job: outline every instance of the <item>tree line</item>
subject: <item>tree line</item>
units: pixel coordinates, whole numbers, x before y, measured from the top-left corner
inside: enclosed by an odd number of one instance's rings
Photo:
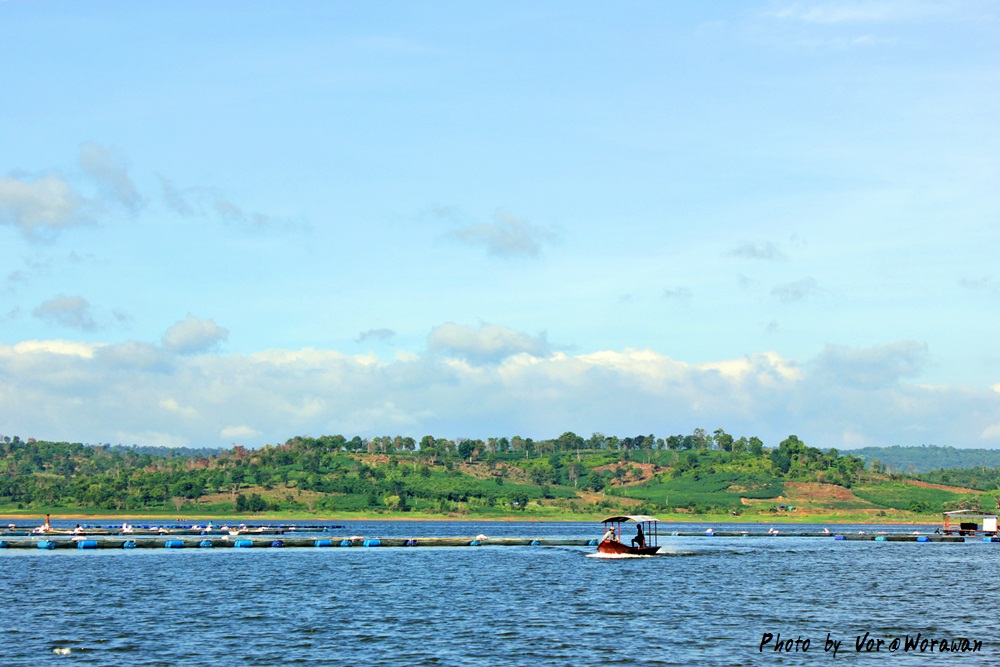
[[[523,510],[532,502],[563,503],[569,510],[579,507],[581,492],[602,493],[606,497],[647,497],[654,506],[661,487],[694,488],[702,479],[745,489],[779,489],[783,480],[812,480],[850,486],[864,471],[864,462],[855,456],[809,446],[793,435],[770,449],[757,437],[732,436],[720,428],[711,433],[699,428],[689,435],[616,437],[595,433],[586,438],[569,431],[552,440],[502,436],[483,439],[391,436],[367,438],[334,435],[294,437],[279,445],[249,448],[175,450],[104,444],[98,445],[0,437],[0,505],[11,507],[77,507],[119,511],[208,509],[253,512],[272,510],[349,511],[366,509],[448,511],[463,506],[498,511]]]

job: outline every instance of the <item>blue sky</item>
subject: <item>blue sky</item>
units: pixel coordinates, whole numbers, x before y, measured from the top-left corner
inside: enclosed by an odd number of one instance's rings
[[[155,445],[256,446],[303,434],[555,437],[563,432],[665,435],[718,428],[775,443],[792,432],[815,447],[915,444],[1000,447],[1000,271],[1000,2],[501,3],[32,2],[0,1],[0,345],[0,434],[51,439]]]

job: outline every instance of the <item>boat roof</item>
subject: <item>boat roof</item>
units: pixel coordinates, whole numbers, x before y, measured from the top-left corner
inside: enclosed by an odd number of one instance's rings
[[[629,521],[634,521],[638,523],[653,522],[658,522],[658,518],[647,515],[623,515],[621,516],[615,516],[604,519],[602,523],[607,523],[612,522],[617,523],[621,523]]]
[[[957,517],[980,518],[985,518],[998,517],[997,512],[985,512],[978,510],[955,510],[953,511],[947,511],[943,513],[946,517]]]

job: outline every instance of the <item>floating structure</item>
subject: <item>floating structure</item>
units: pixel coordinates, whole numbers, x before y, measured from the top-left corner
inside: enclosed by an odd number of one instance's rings
[[[958,510],[943,512],[943,535],[975,536],[977,533],[987,537],[994,537],[998,535],[998,514],[994,512],[982,512],[978,510]]]
[[[192,549],[215,548],[263,549],[280,548],[471,547],[493,546],[596,547],[601,541],[597,538],[530,538],[512,537],[490,538],[483,535],[475,537],[387,537],[377,538],[356,536],[346,537],[329,537],[285,534],[276,540],[276,535],[196,536],[161,535],[149,536],[120,535],[116,536],[68,535],[16,536],[0,540],[0,549],[81,550],[106,549]],[[857,532],[853,533],[839,533],[808,531],[782,531],[774,529],[768,532],[730,531],[715,531],[710,529],[704,532],[680,531],[659,534],[662,546],[670,538],[762,538],[779,539],[785,537],[825,538],[840,541],[958,543],[967,541],[967,536],[942,534]],[[986,536],[983,541],[1000,543],[1000,537]]]
[[[343,525],[317,527],[311,526],[305,527],[290,525],[252,525],[242,524],[235,526],[223,525],[217,526],[210,524],[205,526],[191,525],[149,525],[133,526],[126,524],[119,526],[99,526],[83,525],[73,529],[59,529],[42,526],[34,528],[12,525],[0,529],[0,537],[47,536],[130,536],[225,536],[248,535],[252,536],[275,535],[298,532],[316,533],[345,529]]]

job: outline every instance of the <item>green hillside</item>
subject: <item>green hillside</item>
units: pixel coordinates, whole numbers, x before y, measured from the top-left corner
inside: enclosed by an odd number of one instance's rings
[[[949,446],[922,445],[914,446],[869,447],[847,451],[869,463],[879,462],[890,472],[908,474],[919,474],[936,470],[953,469],[994,468],[1000,467],[1000,450],[992,449],[960,449]]]
[[[223,450],[169,450],[4,438],[0,442],[0,512],[8,515],[41,513],[188,516],[245,516],[257,514],[303,518],[348,516],[500,518],[514,516],[586,520],[615,512],[647,513],[668,517],[728,516],[807,519],[812,516],[904,520],[954,507],[993,506],[999,478],[981,474],[976,490],[932,488],[901,475],[890,475],[852,454],[810,447],[793,434],[772,448],[754,437],[737,438],[718,428],[712,435],[700,429],[690,435],[617,437],[594,434],[588,439],[569,432],[550,440],[499,437],[481,440],[391,436],[367,439],[332,436],[291,438],[281,445]]]

